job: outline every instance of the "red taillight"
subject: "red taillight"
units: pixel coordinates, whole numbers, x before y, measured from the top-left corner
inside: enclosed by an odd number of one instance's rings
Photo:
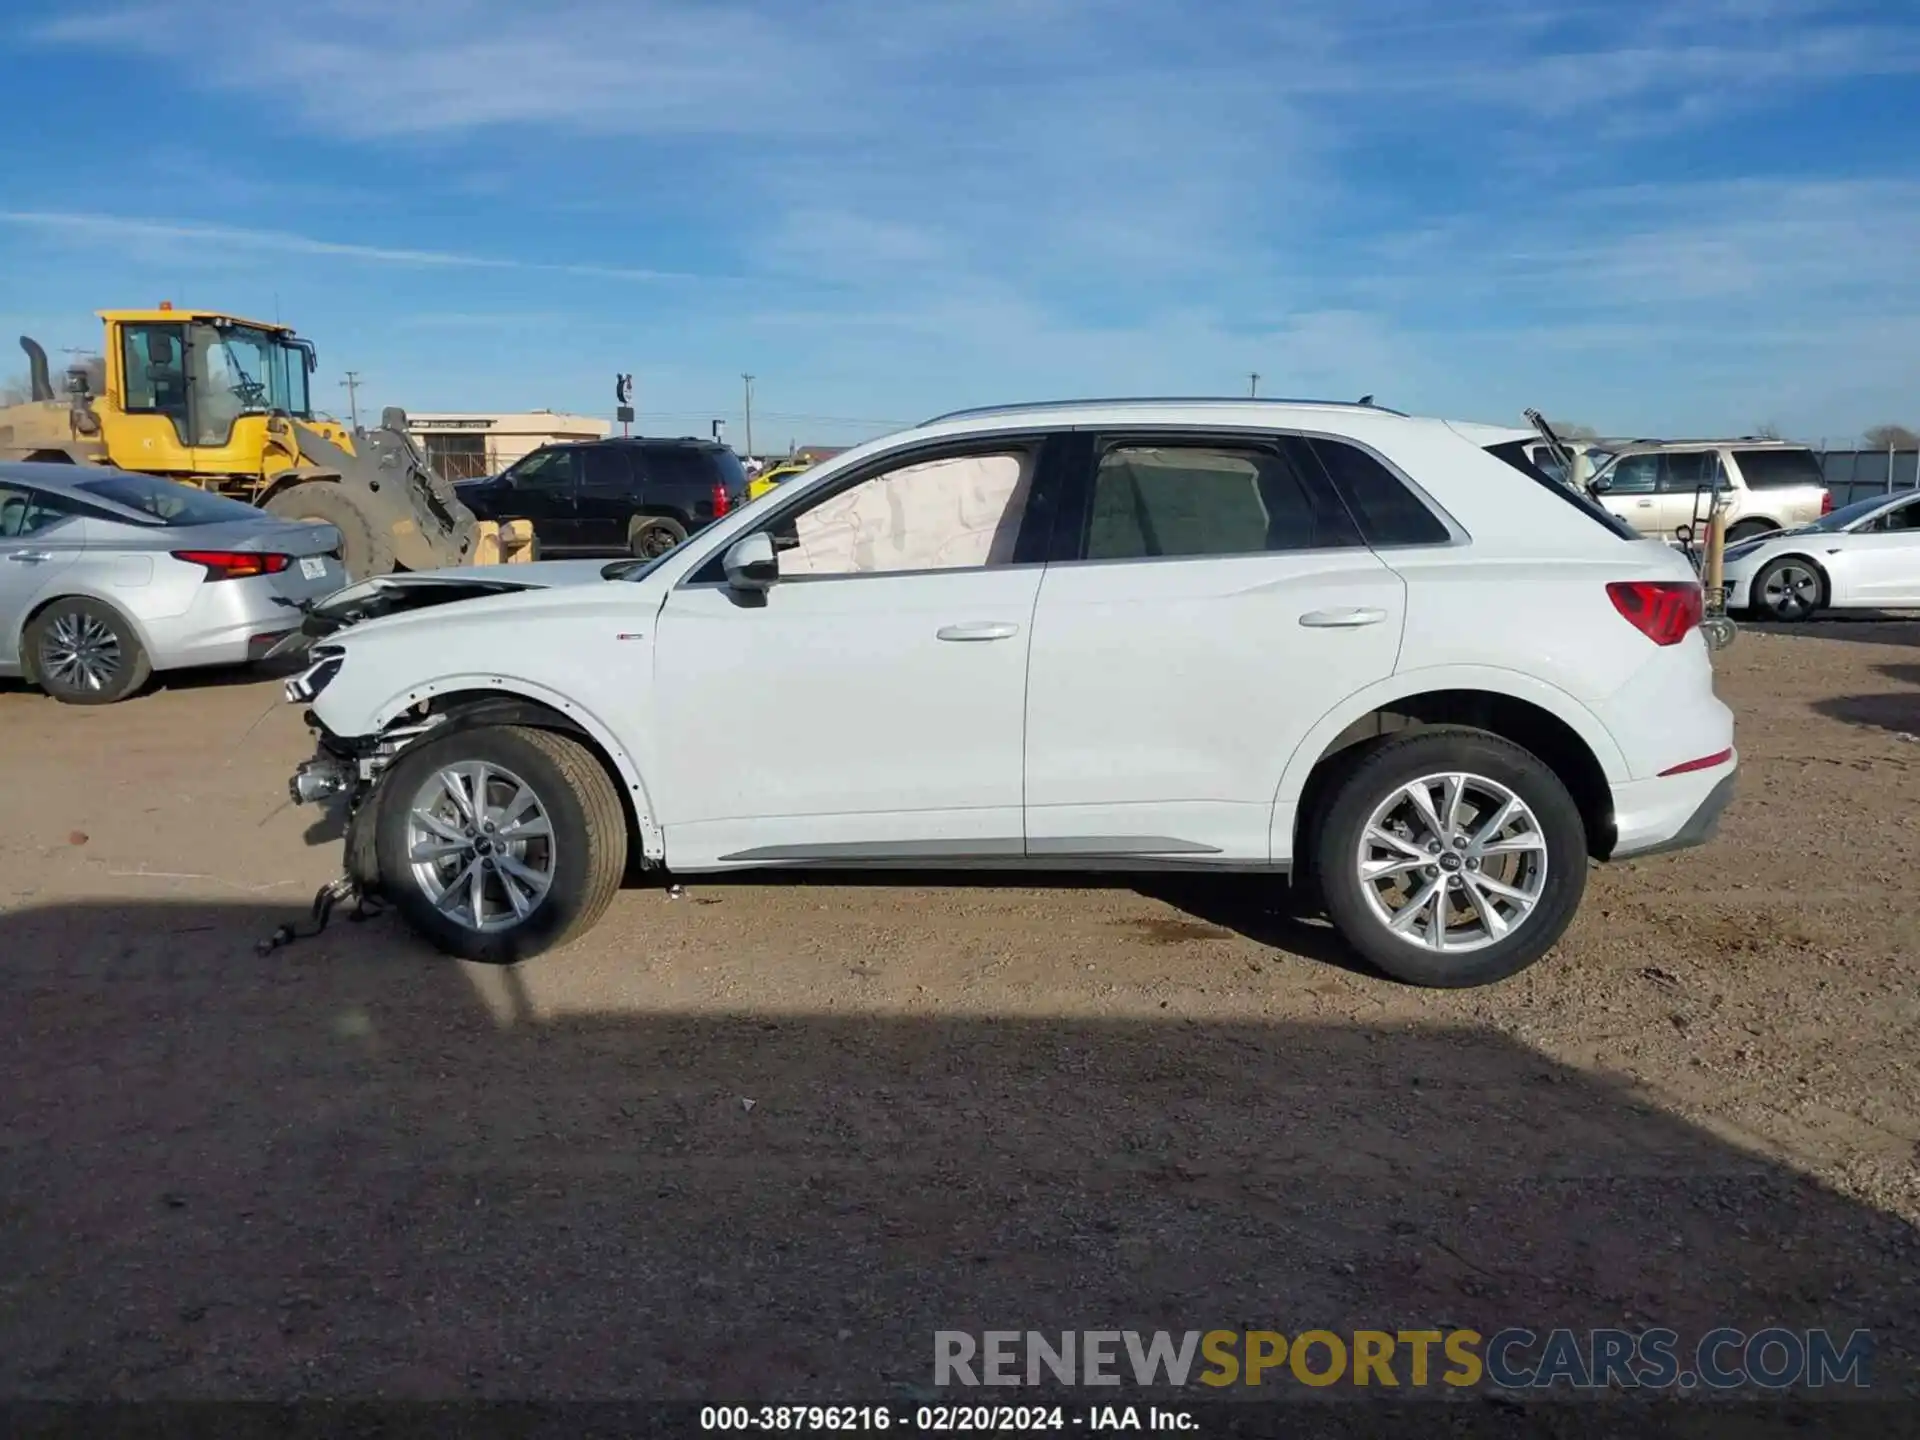
[[[209,581],[254,577],[267,574],[276,574],[287,570],[293,558],[284,554],[249,552],[185,550],[172,552],[175,559],[205,567]]]
[[[1699,583],[1679,581],[1624,581],[1607,584],[1607,593],[1619,613],[1656,644],[1664,647],[1677,644],[1701,622],[1703,611],[1703,592]]]
[[[1715,753],[1673,766],[1659,772],[1660,777],[1668,777],[1715,768],[1731,759],[1734,752],[1729,748]]]
[[[716,481],[713,492],[713,502],[714,514],[716,518],[723,516],[729,512],[730,506],[730,497],[724,484]]]
[[[1821,512],[1822,516],[1831,514],[1835,508],[1831,491],[1823,490]]]

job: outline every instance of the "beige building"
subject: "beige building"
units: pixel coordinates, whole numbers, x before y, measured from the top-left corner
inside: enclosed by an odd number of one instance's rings
[[[408,412],[409,432],[422,447],[433,470],[447,480],[461,480],[496,473],[549,442],[604,439],[611,433],[610,421],[591,417],[540,410],[516,413],[448,412]]]

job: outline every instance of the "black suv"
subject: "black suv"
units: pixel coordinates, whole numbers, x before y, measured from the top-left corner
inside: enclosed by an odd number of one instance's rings
[[[629,553],[643,558],[662,554],[745,501],[748,481],[737,455],[721,443],[696,439],[611,438],[606,440],[549,445],[534,451],[495,476],[455,485],[456,493],[480,520],[531,520],[543,554]]]

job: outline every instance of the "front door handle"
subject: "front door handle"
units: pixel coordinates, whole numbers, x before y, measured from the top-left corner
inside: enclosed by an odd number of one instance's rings
[[[1353,628],[1379,623],[1387,618],[1387,612],[1383,609],[1364,607],[1349,607],[1345,608],[1312,611],[1299,616],[1299,623],[1303,626],[1313,628]]]
[[[937,638],[943,641],[965,642],[972,641],[989,641],[1011,638],[1018,633],[1019,627],[1011,622],[975,622],[944,626],[936,631]]]
[[[1635,502],[1637,508],[1651,508],[1654,502],[1650,499],[1642,499]]]
[[[35,551],[15,551],[6,556],[8,560],[20,563],[36,564],[48,562],[53,558],[51,552]]]

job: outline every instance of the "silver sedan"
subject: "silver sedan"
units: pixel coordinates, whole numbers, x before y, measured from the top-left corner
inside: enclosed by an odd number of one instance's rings
[[[162,479],[92,466],[0,462],[0,675],[23,675],[58,700],[78,704],[109,704],[137,692],[153,671],[248,662],[259,658],[303,622],[306,606],[346,584],[339,532],[329,525],[283,520],[237,501]]]

